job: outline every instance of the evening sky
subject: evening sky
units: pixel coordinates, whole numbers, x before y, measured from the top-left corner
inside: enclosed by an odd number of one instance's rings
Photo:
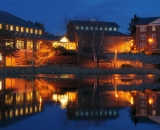
[[[75,19],[75,17],[97,18],[101,21],[115,22],[120,26],[119,31],[125,33],[127,32],[128,24],[129,23],[131,18],[136,14],[140,17],[155,17],[160,16],[160,7],[159,9],[160,1],[158,0],[105,0],[0,0],[0,9],[1,11],[5,11],[14,15],[27,21],[29,20],[33,22],[39,22],[44,24],[47,32],[52,33],[52,34],[57,35],[57,34],[61,35],[65,34],[65,32],[64,17],[68,17],[71,19]]]

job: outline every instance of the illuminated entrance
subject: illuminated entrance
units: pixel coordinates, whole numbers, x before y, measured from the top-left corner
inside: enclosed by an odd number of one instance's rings
[[[52,46],[55,47],[62,46],[67,50],[76,50],[76,44],[74,42],[70,42],[66,37],[64,37],[58,42],[53,42]]]

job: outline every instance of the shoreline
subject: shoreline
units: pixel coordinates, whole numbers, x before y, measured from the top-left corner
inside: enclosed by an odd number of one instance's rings
[[[143,75],[148,74],[160,74],[160,70],[152,68],[104,68],[80,68],[72,67],[54,66],[42,66],[40,67],[12,67],[0,68],[0,76],[9,75],[17,75],[34,74],[139,74]]]

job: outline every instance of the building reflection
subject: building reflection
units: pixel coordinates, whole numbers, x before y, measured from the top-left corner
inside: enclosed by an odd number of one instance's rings
[[[42,101],[38,92],[38,91],[35,90],[34,85],[34,81],[32,80],[28,80],[16,78],[4,78],[0,80],[0,120],[0,124],[1,128],[3,126],[9,125],[18,121],[26,118],[37,113],[41,112],[43,109],[42,105]]]
[[[128,75],[116,75],[94,76],[88,76],[84,75],[78,77],[74,76],[74,78],[67,78],[63,76],[57,76],[57,78],[54,76],[43,77],[11,78],[0,78],[0,123],[10,122],[13,118],[15,123],[20,119],[28,117],[36,113],[42,112],[44,104],[49,102],[56,103],[60,104],[61,108],[67,110],[66,114],[69,120],[92,120],[96,121],[101,120],[115,119],[119,116],[119,110],[128,107],[132,107],[130,115],[139,121],[141,116],[150,119],[159,123],[160,117],[160,105],[159,101],[160,97],[159,87],[159,83],[154,82],[154,77],[151,75],[144,76]],[[147,88],[153,88],[154,86],[154,91]]]

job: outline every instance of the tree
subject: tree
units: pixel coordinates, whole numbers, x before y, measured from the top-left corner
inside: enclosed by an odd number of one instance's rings
[[[16,48],[13,41],[12,37],[12,33],[9,31],[8,30],[8,26],[5,24],[3,24],[2,27],[2,29],[0,29],[0,51],[2,54],[4,58],[4,68],[6,64],[6,59],[7,55],[9,57],[16,57],[16,53],[18,49],[16,49]]]
[[[131,36],[135,36],[136,30],[136,26],[135,25],[137,21],[138,21],[140,17],[139,17],[135,14],[133,18],[131,18],[131,21],[130,21],[128,29],[126,29],[130,32],[128,34]]]
[[[45,33],[45,28],[44,24],[39,22],[35,22],[35,24],[38,28],[39,26]]]

